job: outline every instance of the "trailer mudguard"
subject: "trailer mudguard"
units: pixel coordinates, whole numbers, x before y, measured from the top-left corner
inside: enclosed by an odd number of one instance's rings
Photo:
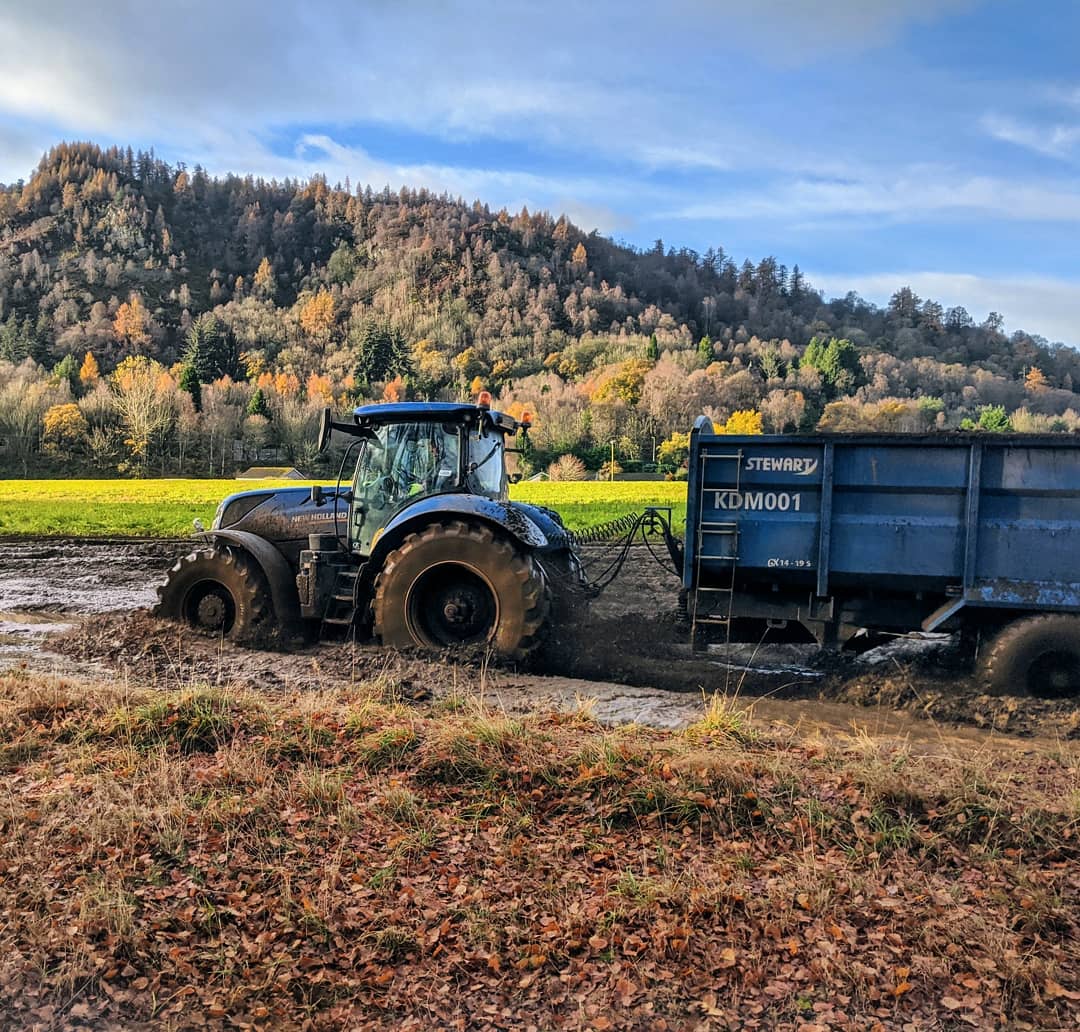
[[[299,626],[301,618],[294,571],[279,551],[267,540],[251,532],[228,530],[212,530],[194,536],[215,543],[219,541],[234,545],[249,554],[258,564],[267,581],[277,622],[285,629],[291,630]]]
[[[548,538],[528,512],[527,507],[508,502],[501,502],[475,495],[454,493],[430,495],[406,507],[394,515],[377,536],[372,551],[372,557],[382,554],[399,542],[416,527],[438,520],[456,517],[483,521],[500,529],[531,550],[544,549],[548,544]]]

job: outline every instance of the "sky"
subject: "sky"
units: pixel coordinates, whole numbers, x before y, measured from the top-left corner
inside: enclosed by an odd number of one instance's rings
[[[64,139],[153,149],[165,161],[278,179],[323,173],[333,183],[424,186],[492,206],[566,213],[580,226],[639,247],[721,247],[738,261],[772,255],[789,267],[796,264],[830,297],[853,291],[881,304],[901,285],[982,318],[994,309],[1007,325],[1080,347],[1080,4],[1073,0],[668,0],[664,3],[564,0],[326,0],[319,4],[279,0],[179,0],[163,5],[127,0],[0,0],[0,183],[28,178],[45,150]]]

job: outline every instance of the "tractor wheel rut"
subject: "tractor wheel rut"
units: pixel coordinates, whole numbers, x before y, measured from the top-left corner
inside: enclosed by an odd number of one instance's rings
[[[1014,742],[1020,749],[1080,738],[1080,706],[1076,701],[987,696],[961,671],[943,642],[899,640],[856,657],[836,657],[804,645],[712,646],[706,655],[693,655],[675,613],[679,578],[656,563],[646,548],[636,545],[619,578],[525,668],[488,664],[480,660],[450,662],[364,643],[325,642],[286,653],[249,650],[152,619],[146,612],[165,573],[186,546],[176,542],[0,541],[0,670],[18,666],[68,675],[122,675],[164,687],[241,682],[271,692],[298,692],[380,677],[391,680],[403,698],[419,699],[467,689],[510,711],[588,706],[603,722],[681,727],[701,717],[704,698],[721,691],[759,722],[792,724],[801,728],[894,735],[934,748],[949,741],[979,745]]]

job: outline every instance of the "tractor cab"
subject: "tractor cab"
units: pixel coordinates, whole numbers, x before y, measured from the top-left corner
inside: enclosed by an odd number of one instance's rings
[[[360,555],[369,555],[378,533],[404,509],[437,495],[470,495],[501,503],[507,501],[506,438],[529,424],[490,409],[483,399],[479,405],[444,403],[399,403],[356,407],[351,424],[332,423],[324,418],[327,436],[330,428],[358,438],[356,466],[352,484],[349,526],[349,550]]]

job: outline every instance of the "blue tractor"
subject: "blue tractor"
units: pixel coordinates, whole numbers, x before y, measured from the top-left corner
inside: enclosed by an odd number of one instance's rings
[[[400,403],[356,407],[350,422],[334,422],[327,408],[320,427],[319,449],[324,451],[333,432],[350,438],[336,486],[247,491],[229,496],[219,506],[211,528],[196,535],[201,545],[174,565],[160,591],[155,614],[238,642],[257,643],[269,637],[355,633],[394,646],[437,650],[479,647],[511,660],[524,659],[546,639],[553,623],[586,601],[588,590],[574,542],[554,511],[508,501],[507,438],[526,437],[529,422],[493,410],[484,395],[478,404]],[[344,471],[355,456],[351,485],[344,485]]]

